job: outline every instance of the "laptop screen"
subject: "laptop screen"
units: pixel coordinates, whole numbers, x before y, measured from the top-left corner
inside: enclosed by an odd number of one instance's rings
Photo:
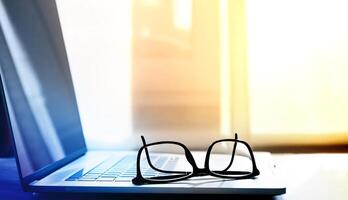
[[[59,23],[58,16],[55,6],[54,1],[41,1],[33,4],[33,0],[27,1],[0,1],[0,64],[3,86],[6,98],[8,110],[22,176],[25,177],[48,165],[86,148],[71,76]]]

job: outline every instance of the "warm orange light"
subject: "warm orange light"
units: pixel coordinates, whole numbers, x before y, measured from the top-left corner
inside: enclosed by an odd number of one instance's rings
[[[220,0],[220,19],[219,17],[220,23],[220,81],[220,130],[221,134],[228,137],[231,133],[231,90],[230,86],[231,82],[230,78],[231,74],[230,52],[229,45],[230,45],[229,40],[230,35],[229,34],[229,25],[228,4],[228,0]]]

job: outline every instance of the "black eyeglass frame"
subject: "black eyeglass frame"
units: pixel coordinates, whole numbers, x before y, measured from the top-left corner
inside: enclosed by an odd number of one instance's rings
[[[235,134],[235,139],[224,139],[218,140],[214,142],[209,146],[207,150],[203,169],[198,167],[190,150],[183,144],[178,142],[172,141],[165,141],[157,142],[146,144],[145,139],[142,135],[141,138],[144,144],[139,150],[137,156],[136,177],[132,179],[132,183],[136,185],[151,184],[157,184],[174,182],[188,179],[192,177],[210,175],[210,176],[228,179],[245,179],[254,177],[259,175],[260,171],[258,170],[253,152],[249,144],[245,141],[239,140],[237,134]],[[180,171],[169,171],[156,168],[151,162],[150,155],[149,157],[148,147],[163,144],[171,144],[180,146],[184,149],[185,157],[192,167],[192,171],[188,172]],[[234,142],[231,161],[226,169],[217,172],[210,169],[209,163],[212,149],[216,144],[222,142]],[[250,158],[252,162],[252,171],[227,171],[233,163],[237,143],[244,144],[247,148],[249,152]],[[158,176],[158,177],[144,178],[141,172],[141,168],[140,164],[141,160],[141,156],[144,150],[146,154],[147,160],[150,167],[159,172],[168,173],[174,173],[179,175]],[[233,177],[227,175],[238,175]]]

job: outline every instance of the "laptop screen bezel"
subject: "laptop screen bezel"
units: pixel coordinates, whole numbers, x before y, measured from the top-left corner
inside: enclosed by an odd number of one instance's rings
[[[28,192],[29,185],[36,180],[39,180],[67,164],[84,155],[88,151],[86,146],[80,148],[61,159],[40,168],[36,170],[28,175],[24,176],[21,171],[20,162],[13,130],[13,126],[11,122],[10,111],[8,102],[10,102],[7,92],[5,80],[3,77],[4,75],[0,67],[0,98],[2,98],[2,107],[6,116],[4,116],[7,125],[10,131],[10,135],[12,142],[12,146],[14,150],[14,154],[16,161],[17,168],[21,184],[24,190]],[[4,36],[3,27],[0,26],[0,65],[14,66],[14,64]],[[39,6],[37,0],[33,6]],[[57,25],[60,30],[60,26],[58,23]],[[60,31],[60,36],[62,40],[61,32]],[[56,13],[56,14],[58,18],[58,13]],[[62,45],[64,46],[64,42]]]
[[[87,152],[87,148],[86,147],[82,148],[77,151],[74,152],[62,159],[52,163],[42,168],[37,170],[31,174],[27,176],[23,177],[21,172],[20,165],[19,157],[17,153],[16,145],[16,141],[15,141],[11,124],[11,121],[7,105],[7,97],[2,77],[3,75],[0,69],[0,88],[1,96],[3,104],[2,106],[5,112],[3,112],[7,115],[5,116],[6,122],[9,127],[13,147],[16,160],[17,168],[21,181],[23,188],[27,189],[29,184],[34,181],[42,178],[69,163],[85,154]],[[1,49],[0,52],[2,52]]]

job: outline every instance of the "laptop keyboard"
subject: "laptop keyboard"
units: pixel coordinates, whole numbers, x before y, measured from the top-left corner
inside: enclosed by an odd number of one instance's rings
[[[109,161],[103,161],[87,172],[84,173],[84,170],[82,169],[65,180],[67,181],[99,181],[104,182],[125,181],[129,181],[136,176],[136,159],[135,155],[127,155],[112,165],[104,165]],[[156,167],[168,169],[173,169],[179,158],[175,156],[167,156],[155,155],[151,157],[151,161]],[[142,169],[143,176],[157,176],[162,174],[155,171],[149,167]]]

